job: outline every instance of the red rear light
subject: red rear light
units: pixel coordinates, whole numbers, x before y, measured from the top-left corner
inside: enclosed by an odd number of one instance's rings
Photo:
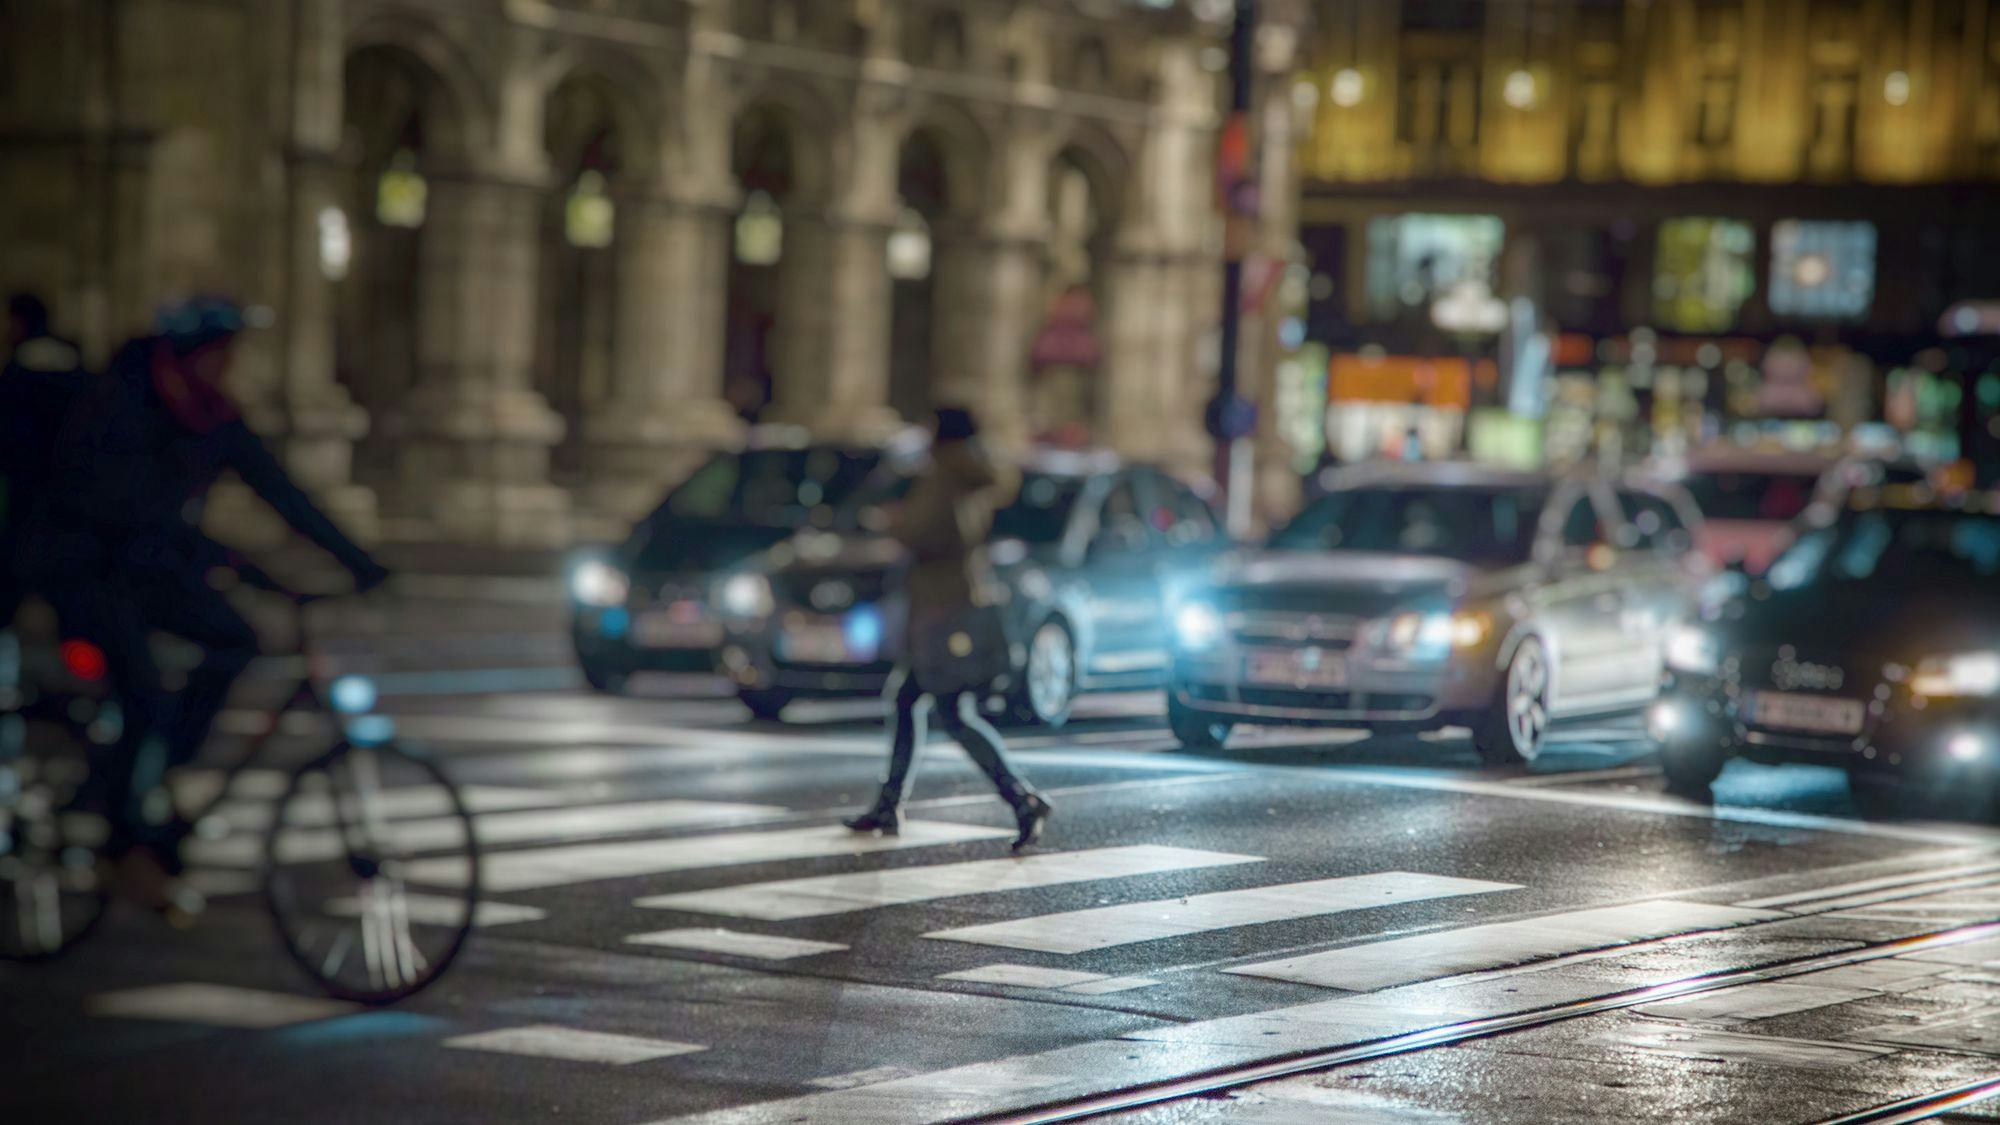
[[[107,662],[103,650],[88,641],[72,639],[61,643],[59,651],[64,666],[75,677],[89,681],[103,680],[107,670]]]

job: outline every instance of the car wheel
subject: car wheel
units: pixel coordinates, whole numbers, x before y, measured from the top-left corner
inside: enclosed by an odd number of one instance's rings
[[[1709,798],[1711,786],[1726,764],[1727,756],[1719,747],[1696,739],[1685,738],[1663,743],[1659,749],[1660,761],[1668,792],[1696,800]]]
[[[1546,647],[1535,637],[1524,638],[1515,649],[1497,688],[1493,704],[1472,724],[1473,746],[1483,760],[1490,765],[1513,765],[1533,760],[1539,753],[1549,717],[1550,670]]]
[[[1039,626],[1030,639],[1018,687],[1013,693],[1010,710],[1018,721],[1054,729],[1066,724],[1076,695],[1076,655],[1074,641],[1065,625],[1057,620],[1048,620]]]
[[[761,690],[750,689],[739,692],[739,700],[757,719],[771,721],[778,720],[783,709],[791,700],[790,693],[781,690],[765,689]]]
[[[1168,719],[1170,731],[1183,748],[1195,750],[1216,750],[1224,745],[1232,727],[1229,722],[1218,720],[1183,706],[1170,693],[1168,701]]]
[[[585,660],[580,666],[586,682],[592,689],[601,693],[616,695],[624,693],[629,681],[629,673],[604,667]]]

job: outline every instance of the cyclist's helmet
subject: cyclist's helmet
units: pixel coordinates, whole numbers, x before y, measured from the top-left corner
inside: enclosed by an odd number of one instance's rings
[[[176,353],[184,355],[208,344],[229,339],[256,323],[259,310],[249,309],[226,297],[203,295],[161,306],[156,315],[156,329]]]

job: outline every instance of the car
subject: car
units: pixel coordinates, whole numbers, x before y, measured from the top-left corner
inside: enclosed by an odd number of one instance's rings
[[[1668,644],[1668,685],[1648,718],[1670,788],[1699,796],[1733,757],[1768,763],[1803,762],[1842,767],[1864,797],[1907,780],[1950,787],[1995,777],[2000,759],[2000,508],[1985,497],[1948,501],[1895,485],[1855,490],[1837,516],[1805,532],[1743,596],[1682,627]]]
[[[1697,573],[1685,561],[1697,530],[1686,497],[1670,487],[1596,473],[1559,477],[1454,462],[1347,468],[1336,475],[1329,492],[1272,535],[1263,549],[1234,556],[1174,607],[1176,643],[1168,700],[1169,727],[1184,747],[1218,748],[1235,725],[1336,725],[1407,731],[1464,725],[1485,762],[1508,765],[1536,757],[1552,718],[1644,707],[1658,693],[1664,639],[1695,610]]]
[[[1821,453],[1718,447],[1694,453],[1683,463],[1661,473],[1674,478],[1691,494],[1704,519],[1699,547],[1717,566],[1736,567],[1752,575],[1760,574],[1791,540],[1798,520],[1815,498],[1838,486],[1839,480],[1827,478],[1837,459]]]
[[[1126,464],[1102,454],[1043,452],[1025,461],[1017,494],[994,518],[987,554],[997,580],[1010,593],[1004,611],[1012,668],[993,698],[1014,721],[1059,728],[1080,691],[1159,686],[1168,663],[1163,584],[1207,566],[1228,543],[1201,487],[1149,466]],[[745,573],[728,602],[740,612],[727,617],[721,670],[736,681],[742,702],[760,717],[775,717],[792,699],[868,696],[883,692],[897,663],[905,619],[904,600],[899,591],[903,552],[880,534],[889,507],[909,485],[908,474],[897,467],[855,497],[833,533],[806,533],[765,553],[760,570]]]
[[[567,574],[573,648],[587,684],[601,692],[622,692],[631,673],[650,670],[711,672],[723,632],[716,602],[738,564],[817,521],[828,522],[840,503],[887,459],[914,456],[920,449],[909,436],[885,448],[793,443],[788,435],[759,431],[745,450],[714,453],[693,470],[614,548],[580,553]]]

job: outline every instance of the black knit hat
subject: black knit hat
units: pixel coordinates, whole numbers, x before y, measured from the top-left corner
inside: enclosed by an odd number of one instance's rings
[[[935,412],[935,440],[940,443],[963,441],[977,436],[978,426],[970,410],[963,407],[947,406],[937,408]]]

